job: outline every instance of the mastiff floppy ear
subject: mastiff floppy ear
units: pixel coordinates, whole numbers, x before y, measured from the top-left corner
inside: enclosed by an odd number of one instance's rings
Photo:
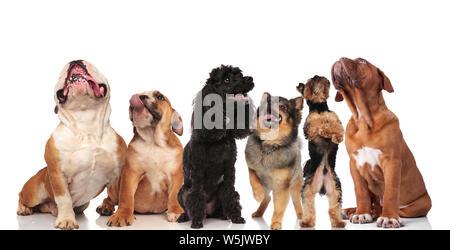
[[[171,125],[172,131],[179,135],[180,137],[183,133],[183,124],[182,119],[178,112],[175,110],[173,110],[171,121]]]
[[[336,93],[335,100],[336,102],[340,102],[344,100],[343,96],[342,95],[338,90]]]
[[[394,90],[391,83],[389,79],[384,73],[384,72],[377,68],[378,75],[379,74],[382,78],[382,88],[388,92],[390,93],[394,92]]]

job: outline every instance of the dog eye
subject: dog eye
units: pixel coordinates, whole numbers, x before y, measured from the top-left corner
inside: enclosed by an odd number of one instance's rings
[[[280,110],[285,111],[286,111],[286,106],[284,105],[280,105],[279,108]]]
[[[228,77],[226,77],[224,81],[225,83],[229,83],[230,82],[230,78]]]
[[[164,97],[162,95],[158,95],[157,98],[162,101],[165,101]]]

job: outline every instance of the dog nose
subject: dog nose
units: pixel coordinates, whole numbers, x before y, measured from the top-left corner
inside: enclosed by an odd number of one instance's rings
[[[253,80],[254,79],[250,76],[246,76],[248,77],[245,77],[245,81],[248,82],[252,82]]]

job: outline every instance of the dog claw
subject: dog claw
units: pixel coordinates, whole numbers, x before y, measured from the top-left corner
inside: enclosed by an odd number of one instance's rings
[[[231,218],[232,223],[239,224],[245,224],[245,219],[242,217],[233,217],[235,218]]]
[[[369,214],[355,214],[350,218],[350,222],[356,224],[364,224],[373,222],[373,217]]]
[[[403,226],[404,225],[403,221],[398,218],[379,217],[377,220],[377,225],[378,227],[389,228],[399,228]]]

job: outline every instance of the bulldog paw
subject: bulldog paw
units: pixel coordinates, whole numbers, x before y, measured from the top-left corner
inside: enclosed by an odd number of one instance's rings
[[[377,225],[378,227],[389,228],[399,228],[403,226],[404,224],[404,222],[398,218],[397,218],[379,217],[377,220]]]
[[[246,222],[244,218],[239,216],[240,217],[235,217],[231,218],[231,222],[237,224],[245,224],[245,222]]]
[[[176,222],[177,220],[180,216],[180,214],[172,213],[167,213],[167,220],[170,222]]]
[[[27,207],[23,205],[19,204],[19,206],[17,210],[17,215],[25,216],[33,214],[33,212],[32,208]]]
[[[129,226],[133,224],[135,217],[133,213],[128,211],[118,211],[112,215],[109,219],[107,223],[108,226],[115,227]]]
[[[350,218],[350,222],[356,224],[364,224],[373,222],[373,217],[369,214],[355,214]]]
[[[271,227],[272,230],[279,230],[283,227],[282,226],[281,222],[272,222],[270,227]]]
[[[102,216],[111,216],[114,212],[114,207],[110,207],[103,204],[99,206],[98,206],[96,210],[97,213]]]
[[[57,217],[56,221],[55,222],[55,228],[58,228],[63,230],[67,230],[78,229],[79,227],[74,217]]]

